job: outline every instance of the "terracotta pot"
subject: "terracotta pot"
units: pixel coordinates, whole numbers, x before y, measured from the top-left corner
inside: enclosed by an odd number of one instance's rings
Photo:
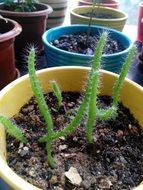
[[[137,41],[143,42],[143,3],[142,1],[139,5],[139,10],[138,19],[137,32]]]
[[[22,27],[22,32],[16,40],[15,43],[16,57],[18,60],[22,60],[23,58],[23,54],[27,48],[28,45],[31,44],[35,44],[35,45],[37,48],[37,52],[41,52],[43,50],[42,35],[44,32],[46,28],[46,20],[48,16],[52,11],[52,8],[49,6],[45,4],[37,3],[35,3],[35,7],[36,7],[38,11],[32,12],[16,12],[8,11],[4,9],[4,3],[3,3],[1,4],[0,5],[0,14],[4,16],[12,19],[17,21]]]
[[[47,20],[47,29],[62,25],[64,21],[66,13],[68,0],[40,0],[40,2],[50,5],[53,9],[53,11],[50,15]]]
[[[103,0],[101,1],[102,5],[102,6],[114,8],[119,8],[120,2],[117,0]],[[92,0],[79,0],[79,5],[92,5]]]
[[[83,84],[90,68],[80,67],[57,67],[59,68],[46,69],[36,72],[42,84],[43,92],[47,92],[51,90],[50,85],[49,86],[51,80],[55,80],[60,86],[62,91],[66,91],[81,92],[83,89]],[[34,95],[30,87],[28,75],[25,75],[12,83],[0,92],[0,112],[6,116],[11,117],[19,112],[20,108]],[[4,128],[1,124],[0,127],[0,168],[0,175],[3,180],[14,190],[43,190],[36,187],[29,183],[23,179],[18,175],[7,165],[6,158],[6,149],[5,132]],[[128,79],[125,79],[124,84],[121,90],[120,95],[123,105],[130,109],[131,112],[134,116],[139,122],[142,128],[143,126],[143,105],[142,107],[143,101],[143,90],[141,86]],[[102,70],[101,72],[102,78],[100,92],[100,94],[105,95],[112,95],[112,92],[115,80],[117,79],[118,75]],[[135,190],[143,190],[143,184],[133,189]],[[134,91],[134,96],[129,96],[131,95]],[[16,98],[12,98],[16,95]]]
[[[15,62],[14,45],[15,37],[21,33],[22,29],[20,25],[15,21],[8,19],[7,18],[7,23],[5,20],[1,19],[0,20],[0,34],[1,32],[0,39],[0,89],[1,89],[9,83],[18,77],[19,73],[15,66]]]

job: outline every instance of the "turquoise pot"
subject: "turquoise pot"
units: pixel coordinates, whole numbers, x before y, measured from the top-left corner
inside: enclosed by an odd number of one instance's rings
[[[56,27],[45,32],[43,35],[44,48],[46,56],[47,64],[48,67],[61,66],[90,66],[92,62],[93,56],[94,55],[86,55],[77,53],[73,53],[62,50],[51,45],[50,42],[56,39],[57,39],[63,35],[78,33],[87,32],[87,25],[73,25],[69,26],[64,26]],[[119,73],[125,58],[127,55],[132,45],[131,41],[127,36],[120,32],[115,30],[104,27],[95,26],[91,26],[91,33],[96,35],[100,35],[104,31],[108,31],[109,35],[112,36],[113,39],[117,39],[121,43],[124,48],[124,50],[118,53],[110,54],[111,55],[104,54],[103,53],[101,65],[103,69],[117,73]]]

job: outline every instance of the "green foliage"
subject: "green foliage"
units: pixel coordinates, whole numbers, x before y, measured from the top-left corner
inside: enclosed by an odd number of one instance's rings
[[[21,0],[16,1],[12,0],[4,0],[5,9],[9,11],[20,12],[31,12],[36,11],[36,7],[35,7],[34,3],[38,1],[32,0],[23,0],[25,1]]]
[[[24,143],[26,143],[27,140],[26,139],[24,135],[23,135],[21,130],[8,119],[7,117],[0,115],[0,123],[2,123],[5,128],[10,135],[14,137],[18,140]]]
[[[54,93],[54,94],[56,97],[58,101],[58,107],[60,108],[62,104],[62,96],[61,91],[57,83],[55,82],[57,81],[52,81],[52,89]]]

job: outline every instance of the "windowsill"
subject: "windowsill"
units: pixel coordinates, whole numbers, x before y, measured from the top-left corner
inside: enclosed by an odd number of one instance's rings
[[[136,41],[137,31],[137,26],[135,25],[126,24],[122,32],[128,36],[133,42]],[[78,0],[74,0],[74,2],[73,4],[73,0],[69,0],[68,2],[68,6],[66,15],[65,20],[63,24],[64,25],[70,25],[70,11],[72,8],[77,6],[78,4]]]
[[[137,26],[135,25],[125,25],[124,29],[123,30],[124,35],[125,33],[134,43],[136,41],[137,33]]]

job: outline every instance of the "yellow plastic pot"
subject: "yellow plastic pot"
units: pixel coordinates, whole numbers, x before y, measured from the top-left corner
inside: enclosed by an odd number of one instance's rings
[[[42,85],[44,93],[51,90],[49,83],[53,79],[57,81],[63,91],[81,91],[83,88],[85,79],[90,68],[84,67],[54,67],[56,68],[45,69],[38,72],[37,73]],[[28,75],[20,78],[11,83],[3,89],[0,93],[0,113],[10,117],[17,113],[22,106],[24,104],[28,101],[33,94],[30,85]],[[0,129],[0,176],[12,189],[17,190],[41,190],[38,188],[33,186],[20,177],[13,171],[9,167],[6,162],[6,152],[5,131],[3,126],[1,124]],[[131,113],[133,113],[135,118],[139,121],[140,124],[143,128],[143,116],[142,118],[143,112],[143,88],[130,80],[126,79],[120,94],[123,104],[130,109]],[[100,92],[104,95],[111,95],[113,86],[116,79],[118,75],[112,73],[107,71],[101,70],[102,78],[102,83],[101,81],[102,86]],[[139,185],[135,190],[143,190],[143,185]],[[134,93],[131,97],[131,95],[134,91]]]
[[[103,26],[114,29],[121,31],[122,31],[124,27],[128,17],[126,13],[118,9],[106,7],[96,7],[95,5],[94,10],[95,14],[97,12],[102,14],[103,15],[109,14],[110,15],[114,15],[112,16],[116,18],[110,19],[96,18],[92,18],[92,22],[91,23],[92,25],[96,25]],[[93,8],[93,6],[78,6],[74,8],[70,11],[70,14],[71,24],[89,24],[90,20],[90,17],[88,16],[84,16],[81,14],[91,13]]]

